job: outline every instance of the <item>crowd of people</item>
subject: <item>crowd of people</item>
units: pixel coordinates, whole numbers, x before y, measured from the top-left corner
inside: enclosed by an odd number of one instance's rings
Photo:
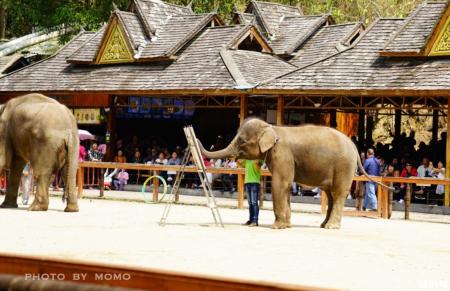
[[[370,150],[361,150],[361,160],[369,174],[377,176],[412,177],[410,176],[441,178],[445,177],[445,168],[444,164],[446,133],[441,133],[441,139],[434,144],[420,143],[417,147],[413,130],[408,137],[404,132],[399,138],[393,140],[391,144],[384,144],[369,145]],[[138,136],[133,136],[128,144],[122,139],[117,139],[115,155],[112,161],[120,163],[139,163],[159,165],[180,165],[184,156],[184,149],[179,145],[171,148],[155,142],[140,142]],[[105,145],[98,145],[94,142],[89,146],[85,145],[80,147],[80,160],[102,161],[106,150]],[[435,198],[442,196],[444,190],[442,185],[434,186],[427,186],[417,185],[414,189],[414,200],[422,200],[425,192]],[[136,174],[131,171],[129,175],[118,169],[107,176],[111,178],[111,186],[122,191],[129,178]],[[235,184],[236,178],[229,174],[219,175],[208,174],[210,181],[218,180],[222,182],[222,191],[235,191]],[[366,201],[364,207],[369,210],[376,210],[376,187],[371,183],[366,183]],[[207,167],[218,167],[233,168],[237,167],[235,160],[230,159],[213,161],[205,158],[204,162]],[[397,202],[403,202],[406,189],[404,184],[395,185],[394,197]],[[192,188],[199,186],[197,174],[185,174],[185,186]],[[211,146],[210,150],[218,150],[223,148],[223,138],[219,136],[215,144]],[[173,183],[176,172],[161,173],[169,184]],[[292,188],[293,195],[301,195],[301,188],[294,182]],[[315,188],[310,190],[316,197],[320,197],[320,189]],[[352,187],[351,196],[356,197],[355,187]],[[357,144],[356,137],[351,139]]]
[[[416,149],[415,134],[413,130],[409,136],[403,133],[398,139],[394,139],[392,143],[387,145],[377,144],[376,149],[370,148],[365,152],[361,152],[361,159],[366,171],[370,175],[392,177],[424,177],[442,179],[445,177],[445,149],[446,133],[441,133],[441,138],[437,143],[425,145],[422,141]],[[413,195],[412,199],[415,203],[428,198],[431,203],[441,204],[444,192],[444,186],[440,185],[419,184],[413,186]],[[364,207],[368,210],[376,210],[376,184],[368,181],[365,185],[365,194]],[[403,203],[406,191],[406,185],[402,183],[394,183],[394,198],[398,203]],[[356,197],[355,188],[352,195]]]

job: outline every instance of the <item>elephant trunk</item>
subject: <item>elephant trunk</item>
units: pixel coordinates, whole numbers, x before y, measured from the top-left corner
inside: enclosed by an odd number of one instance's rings
[[[233,156],[237,156],[238,151],[237,151],[235,138],[225,149],[220,150],[212,152],[205,149],[200,141],[201,140],[197,140],[201,151],[203,155],[204,155],[208,158],[215,159],[220,159],[229,157]]]

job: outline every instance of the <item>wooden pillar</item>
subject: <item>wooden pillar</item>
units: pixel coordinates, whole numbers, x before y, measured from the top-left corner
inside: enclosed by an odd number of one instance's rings
[[[359,151],[362,151],[364,149],[365,139],[365,111],[363,110],[359,110],[358,115],[358,147]]]
[[[435,109],[433,110],[432,127],[432,144],[435,145],[438,139],[438,127],[439,115],[439,111]]]
[[[411,184],[407,183],[409,184],[406,184],[405,204],[405,220],[409,220],[410,216],[410,212],[411,198],[411,192],[412,192],[411,188]]]
[[[108,117],[107,118],[107,126],[106,139],[107,149],[104,161],[113,161],[115,154],[116,148],[116,140],[115,136],[116,128],[116,108],[114,102],[114,96],[110,95],[109,98],[109,110],[107,113]]]
[[[334,109],[330,111],[330,127],[335,128],[337,128],[337,113],[335,109]]]
[[[153,177],[154,175],[153,182],[153,195],[152,200],[154,203],[158,202],[159,188],[159,179],[156,177],[159,176],[159,171],[153,171]]]
[[[366,141],[367,146],[371,145],[373,142],[372,133],[373,135],[374,118],[371,116],[367,116],[366,137]]]
[[[282,95],[279,95],[277,98],[277,112],[276,121],[276,125],[280,126],[284,124],[284,100]]]
[[[394,125],[394,137],[397,141],[400,137],[401,133],[401,110],[395,110]]]
[[[447,108],[447,130],[446,149],[446,168],[445,174],[446,178],[450,178],[450,172],[449,168],[450,162],[450,125],[449,114],[450,112]],[[450,205],[450,186],[446,186],[445,188],[444,205],[444,206],[449,207]],[[448,98],[448,104],[450,107],[450,98]]]
[[[244,193],[245,189],[244,184],[244,175],[242,174],[238,174],[237,188],[238,194],[238,208],[243,208],[244,202]],[[247,116],[248,112],[248,96],[246,95],[241,95],[240,98],[240,116],[239,114],[240,120],[240,124],[241,126]]]
[[[78,178],[77,179],[77,185],[78,187],[77,192],[77,196],[78,198],[82,198],[84,185],[84,169],[83,167],[79,167],[77,171]]]

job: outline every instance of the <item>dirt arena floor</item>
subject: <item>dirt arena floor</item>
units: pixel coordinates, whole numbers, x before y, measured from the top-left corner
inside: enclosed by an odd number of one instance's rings
[[[323,215],[307,213],[295,213],[292,218],[293,228],[285,230],[272,230],[273,212],[265,210],[260,213],[260,228],[251,228],[239,225],[247,219],[247,210],[224,208],[219,210],[226,225],[225,229],[213,226],[210,210],[206,207],[182,205],[175,205],[171,210],[167,227],[157,225],[165,204],[146,204],[142,203],[84,199],[80,201],[80,213],[62,213],[64,207],[60,199],[52,197],[49,212],[27,212],[23,206],[16,210],[0,209],[0,252],[27,255],[41,255],[63,259],[71,259],[130,266],[146,267],[263,281],[271,281],[352,290],[450,290],[450,225],[448,221],[443,223],[344,217],[341,230],[325,230],[318,227],[323,219]]]

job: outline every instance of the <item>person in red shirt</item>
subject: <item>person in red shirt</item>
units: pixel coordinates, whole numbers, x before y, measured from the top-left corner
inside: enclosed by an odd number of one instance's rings
[[[400,176],[403,177],[409,177],[414,176],[414,177],[418,176],[418,173],[416,168],[412,166],[413,165],[409,162],[407,162]],[[401,191],[399,202],[399,203],[403,203],[406,192],[406,185],[402,183],[400,187]]]
[[[401,177],[405,177],[418,176],[418,173],[416,168],[412,166],[412,164],[408,162],[407,161],[405,168],[402,170]]]

